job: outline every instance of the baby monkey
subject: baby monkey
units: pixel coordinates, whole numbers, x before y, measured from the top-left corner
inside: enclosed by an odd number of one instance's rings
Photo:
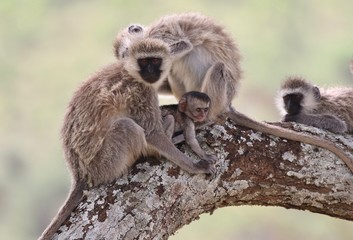
[[[201,92],[195,91],[191,91],[182,95],[180,99],[178,104],[165,105],[160,107],[163,122],[163,126],[165,130],[167,136],[172,139],[173,143],[178,143],[178,137],[172,138],[176,136],[182,132],[186,142],[191,148],[200,158],[208,161],[215,162],[218,158],[214,155],[206,154],[200,146],[196,138],[195,130],[200,127],[209,124],[208,119],[207,119],[211,103],[211,100],[207,94]]]
[[[297,77],[290,77],[282,84],[277,101],[277,105],[283,116],[283,121],[287,121],[296,122],[324,129],[336,133],[353,133],[353,88],[338,88],[320,89],[305,80],[305,79]]]

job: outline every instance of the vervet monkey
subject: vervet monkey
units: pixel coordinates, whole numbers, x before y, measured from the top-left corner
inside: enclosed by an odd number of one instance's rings
[[[166,134],[172,140],[173,135],[182,132],[184,136],[186,142],[191,148],[200,158],[213,162],[217,161],[217,157],[213,155],[207,154],[205,152],[200,146],[196,138],[196,132],[195,134],[196,127],[203,125],[207,122],[207,116],[209,111],[210,105],[210,99],[208,95],[204,93],[193,91],[184,94],[180,99],[178,104],[165,105],[160,107],[164,126]]]
[[[303,78],[297,77],[288,77],[282,85],[276,101],[284,121],[296,122],[324,129],[337,133],[353,133],[353,88],[336,88],[320,89],[307,81]],[[353,172],[353,163],[349,158],[341,157],[341,158]]]
[[[208,117],[213,120],[219,115],[224,113],[237,124],[265,133],[288,139],[318,146],[330,150],[339,157],[353,170],[351,160],[345,152],[337,147],[331,142],[322,140],[322,139],[279,127],[256,121],[237,111],[231,107],[231,103],[236,94],[242,73],[240,65],[241,57],[237,46],[230,35],[225,31],[223,27],[210,18],[196,13],[172,14],[161,18],[154,23],[146,27],[140,26],[143,30],[145,36],[162,40],[176,49],[173,53],[172,64],[167,80],[167,84],[163,84],[163,90],[170,88],[174,96],[179,100],[184,93],[191,91],[198,91],[206,93],[211,98],[212,106]],[[119,44],[114,45],[119,47],[115,48],[116,54],[119,58],[123,59],[122,52],[129,48],[129,45]],[[124,37],[130,38],[132,34],[128,34]],[[117,38],[116,41],[121,42],[122,38]]]
[[[308,125],[338,133],[345,133],[343,132],[353,133],[353,88],[336,88],[320,89],[307,81],[303,78],[299,77],[290,77],[282,84],[277,101],[277,105],[283,117],[283,121],[287,121],[296,122]]]
[[[118,61],[104,68],[84,82],[75,93],[69,104],[62,130],[62,138],[65,157],[72,175],[72,186],[68,198],[52,222],[39,239],[49,240],[68,217],[81,200],[83,194],[83,190],[114,181],[120,176],[141,156],[151,155],[164,156],[191,174],[206,173],[213,173],[214,169],[210,162],[205,160],[194,162],[176,148],[165,134],[161,119],[161,113],[159,108],[157,94],[155,90],[168,73],[170,66],[170,48],[163,42],[156,39],[144,39],[133,42],[130,46],[128,58],[122,63]]]

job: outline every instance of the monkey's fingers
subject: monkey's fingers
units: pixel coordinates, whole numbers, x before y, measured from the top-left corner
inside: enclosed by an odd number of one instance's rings
[[[211,164],[215,164],[218,160],[217,156],[212,154],[206,154],[204,160],[206,160],[210,162]]]
[[[200,169],[204,170],[205,173],[208,174],[214,175],[215,171],[215,168],[209,161],[205,160],[201,160],[199,161],[195,163],[194,162],[194,166]]]

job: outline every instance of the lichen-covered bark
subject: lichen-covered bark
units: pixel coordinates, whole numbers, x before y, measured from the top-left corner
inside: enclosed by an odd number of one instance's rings
[[[212,213],[215,209],[226,206],[248,205],[281,206],[287,208],[301,209],[349,220],[353,220],[353,175],[343,162],[333,154],[325,150],[313,146],[278,138],[236,126],[229,121],[222,120],[216,124],[199,132],[198,137],[204,148],[211,152],[215,152],[220,160],[216,163],[217,171],[216,176],[190,175],[164,159],[158,160],[152,158],[142,159],[133,167],[131,171],[113,184],[88,191],[84,200],[60,229],[54,239],[166,239],[180,228],[194,220],[198,219],[199,215],[206,212]],[[295,124],[289,126],[299,131],[304,131],[333,141],[349,152],[353,148],[353,137],[346,135],[337,135],[313,128]],[[185,145],[178,146],[189,155],[196,158]]]

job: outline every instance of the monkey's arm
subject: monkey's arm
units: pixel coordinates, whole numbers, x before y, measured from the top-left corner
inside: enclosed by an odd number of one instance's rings
[[[147,142],[150,147],[183,169],[191,173],[197,174],[200,173],[207,173],[214,174],[214,167],[208,161],[202,160],[195,163],[188,157],[175,147],[168,137],[161,131],[156,131],[149,134],[146,138]]]
[[[169,114],[162,118],[162,122],[165,133],[169,139],[172,139],[173,133],[174,135],[175,125],[175,119],[173,115]]]
[[[214,162],[217,160],[216,156],[207,154],[204,151],[200,146],[196,138],[195,127],[195,125],[191,119],[187,118],[186,120],[185,118],[185,125],[183,133],[185,138],[186,143],[190,146],[193,151],[202,159],[212,162]]]
[[[172,138],[172,143],[174,144],[178,144],[184,141],[185,141],[185,139],[184,134],[180,134],[175,136]],[[206,120],[206,121],[200,124],[195,126],[195,130],[197,130],[208,126],[213,123],[212,121],[208,120]]]
[[[332,132],[339,133],[343,133],[347,131],[347,127],[346,123],[337,117],[333,115],[327,114],[308,114],[301,113],[294,115],[290,115],[286,114],[284,117],[284,121],[286,122],[290,121],[292,122],[296,122],[308,125],[327,130]]]

